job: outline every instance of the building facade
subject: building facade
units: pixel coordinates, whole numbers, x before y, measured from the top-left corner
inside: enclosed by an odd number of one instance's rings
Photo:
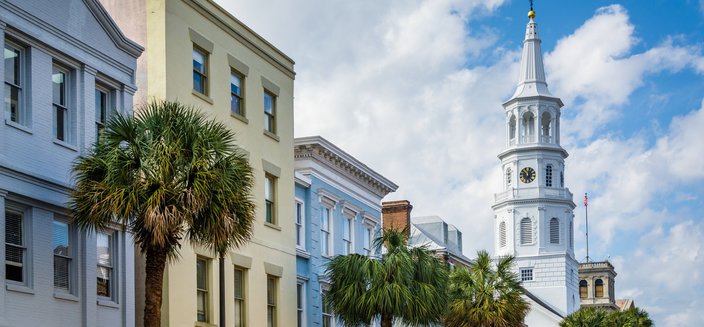
[[[249,161],[254,170],[255,183],[253,194],[257,209],[252,238],[247,244],[230,252],[224,259],[224,303],[219,302],[219,261],[215,254],[189,244],[183,244],[179,259],[168,265],[165,272],[162,312],[163,326],[222,326],[222,318],[225,326],[291,326],[296,316],[296,265],[294,207],[293,144],[293,110],[294,62],[288,57],[211,0],[101,0],[115,20],[129,36],[145,45],[146,51],[139,61],[135,102],[139,104],[151,99],[176,100],[199,108],[208,116],[222,122],[236,134],[238,146],[248,154]],[[143,317],[143,258],[137,258],[136,323],[141,326]]]
[[[67,208],[68,197],[72,189],[71,174],[72,164],[79,155],[85,154],[96,140],[105,121],[115,112],[130,113],[135,86],[136,60],[144,49],[124,36],[97,0],[0,0],[0,40],[4,49],[4,88],[0,89],[0,96],[5,98],[0,127],[0,230],[0,261],[5,262],[0,267],[0,326],[132,326],[134,319],[134,292],[133,241],[120,225],[100,233],[80,231],[69,222],[71,213]]]
[[[560,112],[563,102],[548,91],[542,59],[540,40],[534,19],[535,14],[531,9],[525,35],[518,86],[512,97],[504,103],[506,148],[498,156],[501,161],[503,190],[495,195],[494,211],[495,229],[495,252],[497,256],[511,255],[516,257],[516,270],[526,290],[533,296],[548,307],[546,317],[538,318],[538,309],[532,309],[526,321],[530,325],[556,325],[560,316],[566,316],[579,308],[578,286],[578,266],[574,254],[573,217],[574,204],[572,194],[565,184],[565,159],[569,155],[560,145]]]
[[[579,290],[581,307],[596,307],[614,310],[618,309],[615,296],[615,278],[617,274],[613,266],[609,261],[592,262],[587,262],[579,263]]]
[[[297,267],[298,281],[297,285],[298,305],[297,326],[335,326],[335,320],[332,311],[322,305],[322,296],[329,282],[325,273],[327,263],[335,256],[356,253],[366,255],[381,255],[373,246],[373,241],[379,235],[381,228],[381,199],[389,193],[398,189],[396,185],[323,138],[316,136],[295,139],[295,208]]]

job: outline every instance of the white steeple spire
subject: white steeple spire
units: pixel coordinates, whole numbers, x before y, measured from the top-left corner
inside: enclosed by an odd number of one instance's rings
[[[537,25],[534,21],[535,14],[532,9],[529,13],[529,21],[526,28],[526,32],[523,49],[518,84],[517,88],[511,99],[522,97],[541,96],[545,96],[552,97],[548,89],[545,77],[541,48],[541,41],[538,36]]]

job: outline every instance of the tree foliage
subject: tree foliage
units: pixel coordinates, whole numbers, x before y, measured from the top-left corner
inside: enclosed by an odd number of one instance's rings
[[[522,298],[523,290],[517,275],[512,269],[514,258],[510,257],[503,257],[498,260],[495,267],[487,251],[479,251],[477,258],[469,268],[458,267],[450,274],[449,295],[449,308],[444,322],[447,327],[459,327],[478,326],[482,327],[523,326],[523,321],[529,310],[529,304]]]
[[[446,307],[448,273],[446,264],[435,257],[433,253],[424,247],[408,247],[408,230],[384,230],[382,236],[374,241],[374,247],[378,249],[384,244],[387,252],[379,259],[356,254],[335,257],[328,265],[326,272],[330,280],[330,287],[325,300],[333,309],[338,320],[349,326],[369,325],[374,318],[380,318],[383,327],[390,327],[394,321],[411,326],[419,326],[440,322]]]
[[[604,309],[591,307],[581,308],[581,309],[566,317],[560,324],[561,327],[649,327],[653,326],[653,323],[646,311],[635,307],[625,311],[609,311]]]
[[[194,244],[203,245],[220,254],[249,240],[255,207],[251,197],[253,174],[247,160],[234,144],[234,134],[221,123],[207,119],[194,108],[170,101],[154,101],[138,109],[135,117],[118,114],[108,122],[99,140],[87,154],[78,158],[74,166],[75,189],[70,198],[70,206],[73,211],[72,223],[84,230],[104,230],[115,223],[123,224],[134,236],[135,242],[146,255],[146,291],[145,326],[159,326],[163,272],[167,259],[175,259],[184,237]]]

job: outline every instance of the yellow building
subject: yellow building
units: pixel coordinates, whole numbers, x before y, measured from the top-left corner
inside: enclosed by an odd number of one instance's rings
[[[272,326],[294,326],[296,319],[296,271],[295,262],[293,148],[293,61],[211,0],[100,0],[128,37],[145,46],[146,50],[138,62],[137,91],[133,100],[137,105],[151,98],[176,100],[199,107],[210,116],[222,121],[236,132],[238,145],[248,152],[250,163],[255,171],[256,184],[253,190],[257,206],[257,214],[252,239],[248,244],[231,252],[225,259],[224,277],[226,326]],[[218,258],[212,253],[184,243],[178,261],[170,264],[165,271],[162,313],[162,326],[220,326],[219,275]],[[136,278],[136,325],[141,327],[143,316],[143,263],[138,260]]]

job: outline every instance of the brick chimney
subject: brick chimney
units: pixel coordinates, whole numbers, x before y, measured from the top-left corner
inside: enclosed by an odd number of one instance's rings
[[[398,201],[394,201],[382,202],[382,213],[383,229],[386,230],[390,228],[398,229],[400,230],[408,227],[410,234],[411,214],[412,206],[408,200],[400,200]]]

